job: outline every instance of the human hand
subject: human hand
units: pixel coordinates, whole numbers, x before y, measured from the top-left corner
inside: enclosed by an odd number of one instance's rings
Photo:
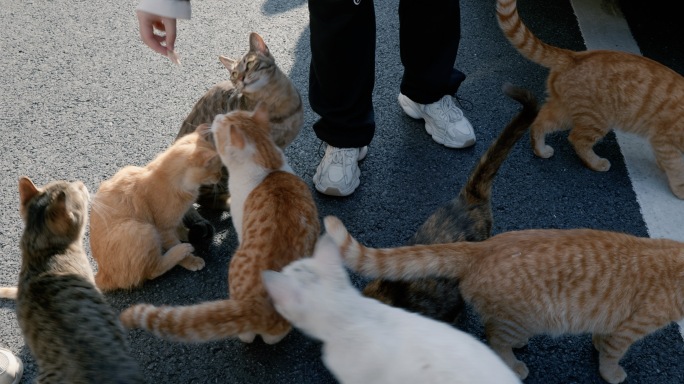
[[[172,18],[164,17],[147,12],[138,10],[136,11],[139,24],[140,35],[142,40],[149,48],[162,55],[167,56],[169,51],[173,52],[176,38],[176,19]]]

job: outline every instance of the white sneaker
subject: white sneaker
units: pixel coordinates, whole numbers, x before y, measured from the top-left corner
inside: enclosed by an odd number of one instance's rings
[[[22,376],[23,372],[23,365],[21,361],[10,351],[4,348],[0,348],[0,384],[18,384]]]
[[[367,155],[367,146],[360,148],[338,148],[328,145],[326,149],[325,154],[319,165],[313,178],[315,189],[324,194],[334,196],[347,196],[353,193],[360,183],[360,170],[358,166],[358,161],[362,160]]]
[[[417,103],[411,100],[406,96],[400,93],[398,97],[399,104],[407,115],[416,119],[424,119],[426,132],[431,135],[434,141],[447,147],[452,148],[463,148],[471,146],[475,143],[475,134],[472,126],[463,113],[454,103],[450,95],[446,95],[437,102],[425,105]]]

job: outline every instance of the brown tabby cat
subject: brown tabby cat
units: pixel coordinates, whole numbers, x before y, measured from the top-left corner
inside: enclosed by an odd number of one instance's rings
[[[194,133],[184,136],[144,167],[130,166],[121,169],[110,179],[102,182],[93,199],[91,212],[90,243],[93,258],[98,262],[98,271],[95,278],[98,287],[103,290],[136,288],[146,280],[158,277],[178,264],[192,272],[204,268],[204,260],[193,255],[193,246],[181,242],[185,228],[182,223],[183,215],[198,197],[200,185],[214,183],[220,179],[222,163],[209,137],[210,133],[207,126],[200,126]]]
[[[623,52],[603,50],[576,52],[551,46],[541,41],[531,33],[519,18],[515,0],[497,0],[497,13],[499,24],[505,35],[515,48],[526,58],[550,69],[547,85],[548,98],[531,127],[531,139],[534,152],[538,157],[549,158],[554,154],[553,148],[545,144],[545,134],[556,131],[570,129],[569,139],[577,154],[588,167],[596,171],[607,171],[610,167],[610,162],[593,151],[594,144],[614,128],[646,137],[650,142],[659,166],[666,173],[670,188],[679,199],[684,198],[684,77],[663,65],[647,58]]]
[[[627,376],[619,362],[632,343],[666,325],[684,318],[684,243],[663,239],[640,238],[621,233],[587,229],[561,230],[556,229],[515,231],[499,234],[481,242],[461,242],[446,244],[409,246],[390,249],[373,249],[364,247],[351,237],[339,219],[331,216],[324,219],[326,230],[341,248],[345,262],[350,268],[364,275],[389,279],[413,279],[434,276],[460,279],[460,292],[481,316],[489,344],[523,380],[528,374],[527,366],[515,357],[512,349],[524,346],[530,337],[540,334],[593,333],[593,344],[599,352],[600,375],[609,383],[623,382]]]
[[[27,176],[19,179],[20,211],[25,224],[25,229],[21,239],[22,262],[17,293],[17,318],[26,342],[39,367],[39,375],[36,381],[42,383],[71,383],[75,384],[110,383],[144,383],[135,361],[129,356],[126,336],[116,315],[95,285],[92,271],[83,244],[83,238],[88,218],[87,214],[89,195],[83,182],[55,181],[38,189]]]
[[[230,81],[220,82],[206,92],[197,102],[181,126],[177,139],[195,130],[197,126],[204,123],[211,124],[217,114],[222,114],[235,110],[253,110],[259,100],[269,105],[269,112],[272,129],[271,134],[276,144],[283,149],[293,141],[300,131],[303,123],[303,110],[301,97],[291,80],[279,68],[264,41],[257,33],[252,32],[249,37],[249,51],[238,61],[220,55],[220,60],[230,73]],[[202,187],[197,202],[204,207],[219,209],[228,209],[227,202],[229,195],[227,191],[227,172],[224,167],[221,181],[216,184]],[[190,231],[189,238],[193,241],[212,236],[214,231],[210,223],[199,215],[195,210],[191,208],[184,220]]]
[[[491,189],[495,175],[513,147],[535,118],[537,113],[536,99],[529,91],[504,83],[503,90],[506,95],[521,103],[523,108],[504,129],[496,140],[482,156],[458,196],[439,208],[428,218],[409,242],[409,244],[426,244],[447,243],[459,241],[481,241],[490,237],[492,228]],[[387,304],[407,309],[444,322],[453,322],[463,309],[463,301],[458,291],[458,281],[454,279],[441,279],[432,278],[406,281],[373,280],[363,290],[364,295],[377,299]]]
[[[236,111],[217,116],[212,128],[219,153],[230,174],[229,184],[231,217],[238,236],[239,246],[229,263],[229,299],[182,307],[158,307],[142,304],[126,309],[121,315],[122,324],[131,328],[144,328],[160,337],[184,341],[204,341],[220,339],[237,335],[243,342],[251,342],[258,333],[269,344],[279,342],[291,329],[290,324],[274,310],[261,278],[261,272],[265,270],[280,270],[294,260],[311,255],[320,232],[320,225],[316,206],[308,185],[293,173],[280,149],[272,140],[266,103],[260,103],[254,112]]]

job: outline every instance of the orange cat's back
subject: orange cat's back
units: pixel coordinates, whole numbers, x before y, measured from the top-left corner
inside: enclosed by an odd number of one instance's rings
[[[549,229],[506,232],[480,242],[462,242],[379,249],[364,247],[351,237],[337,217],[325,217],[325,228],[341,250],[347,266],[367,276],[406,280],[428,277],[459,278],[459,290],[466,302],[470,303],[482,319],[489,344],[522,380],[528,376],[528,367],[513,354],[513,349],[526,345],[531,337],[541,334],[591,333],[594,345],[599,352],[599,367],[602,377],[611,383],[620,383],[628,376],[618,363],[634,342],[667,325],[684,317],[684,243],[665,239],[641,238],[622,233],[588,229]]]
[[[308,185],[299,177],[288,172],[277,171],[268,175],[250,194],[245,203],[242,240],[240,247],[231,260],[229,268],[229,282],[231,298],[237,299],[252,295],[256,292],[263,298],[267,298],[261,279],[261,270],[280,270],[286,265],[295,260],[312,254],[314,246],[320,232],[320,226],[317,210]]]
[[[497,18],[502,31],[511,44],[525,57],[550,69],[547,81],[547,99],[530,129],[530,137],[534,153],[541,158],[550,158],[555,150],[544,141],[548,133],[571,129],[568,138],[579,158],[589,168],[596,171],[608,171],[612,163],[594,152],[593,146],[614,128],[639,135],[648,140],[652,146],[658,166],[666,173],[670,189],[680,200],[684,198],[684,77],[664,65],[644,57],[625,52],[606,50],[593,50],[577,52],[552,46],[541,41],[527,28],[518,15],[516,0],[497,0]]]
[[[158,277],[177,265],[193,271],[201,269],[205,261],[192,255],[193,248],[190,244],[182,243],[179,234],[182,228],[182,217],[196,199],[200,185],[219,180],[222,162],[213,146],[207,139],[208,126],[204,126],[178,140],[143,167],[133,166],[124,167],[109,179],[102,182],[92,200],[89,242],[92,254],[98,265],[96,282],[101,290],[128,289],[139,286],[146,280]]]

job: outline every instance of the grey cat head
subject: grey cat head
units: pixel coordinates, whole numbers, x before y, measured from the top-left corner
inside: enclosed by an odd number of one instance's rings
[[[87,209],[90,196],[86,186],[80,181],[73,182],[61,181],[55,181],[38,188],[29,178],[24,176],[19,179],[20,213],[26,225],[24,236],[31,239],[32,247],[64,247],[82,237],[88,220]]]
[[[295,326],[305,330],[312,324],[313,318],[320,314],[319,310],[326,306],[326,302],[334,299],[335,293],[354,289],[347,273],[342,263],[339,248],[328,235],[324,235],[317,242],[313,256],[295,261],[284,268],[282,272],[268,271],[262,272],[262,279],[277,311]]]

